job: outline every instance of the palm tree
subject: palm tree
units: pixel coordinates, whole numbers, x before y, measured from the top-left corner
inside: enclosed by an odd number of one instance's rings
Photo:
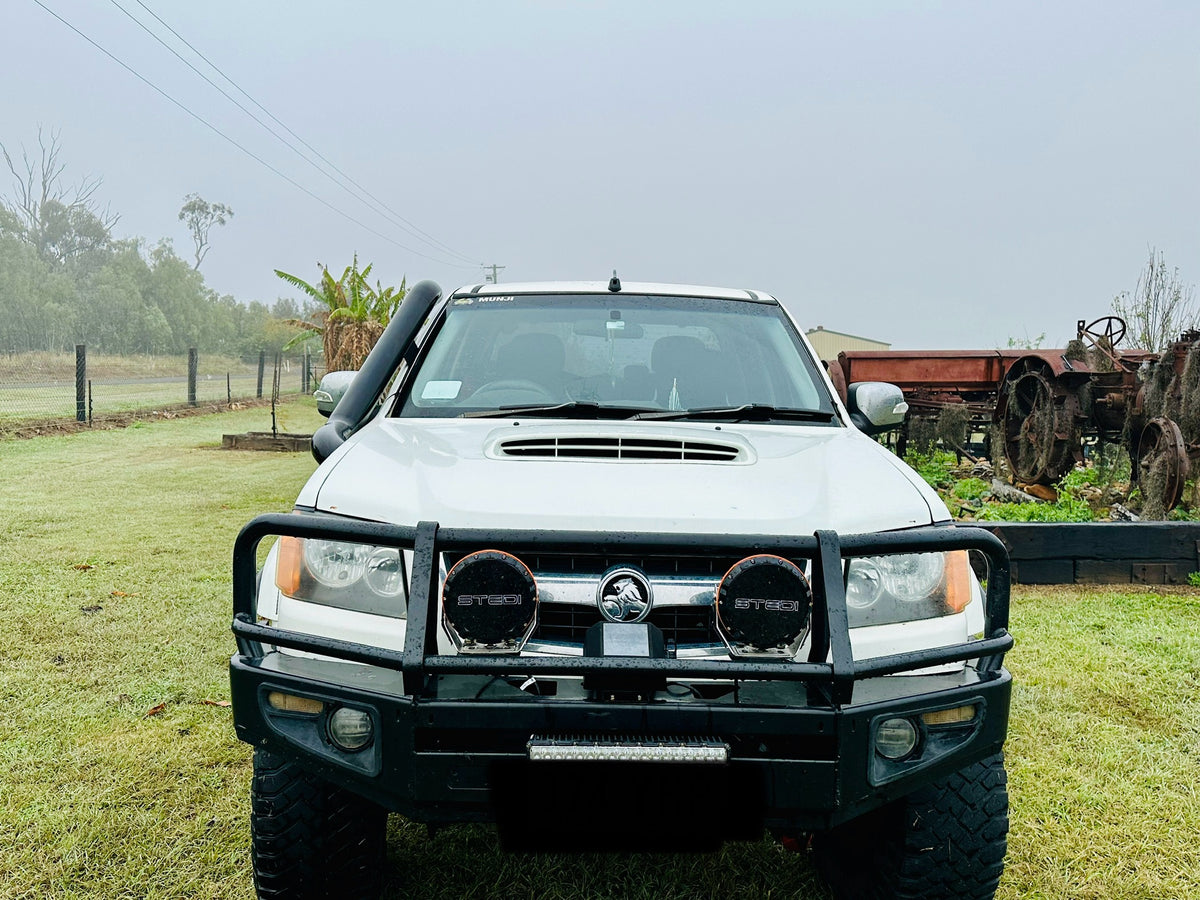
[[[316,287],[296,276],[275,269],[275,274],[316,301],[322,307],[308,320],[288,320],[290,324],[303,330],[283,348],[289,348],[313,335],[321,335],[327,371],[357,370],[402,302],[406,292],[406,277],[399,286],[385,288],[377,281],[373,288],[368,280],[372,263],[359,271],[356,253],[353,262],[336,281],[327,267],[320,264],[322,275]]]

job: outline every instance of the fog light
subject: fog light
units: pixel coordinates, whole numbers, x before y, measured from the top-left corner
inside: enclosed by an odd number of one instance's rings
[[[373,738],[373,725],[370,715],[362,710],[346,707],[340,707],[331,714],[328,721],[328,731],[331,741],[341,749],[349,751],[357,751],[367,746]]]
[[[917,744],[918,734],[916,727],[908,718],[890,718],[880,723],[876,731],[875,740],[875,749],[878,754],[888,759],[893,760],[901,759],[912,753]]]

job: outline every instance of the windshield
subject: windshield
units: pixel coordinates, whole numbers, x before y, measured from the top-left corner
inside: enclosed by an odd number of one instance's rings
[[[819,413],[806,421],[832,422],[833,406],[816,367],[781,310],[775,304],[700,298],[621,295],[582,295],[484,296],[451,299],[443,319],[401,392],[395,414],[414,417],[492,415],[534,410],[547,415],[570,417],[631,417],[639,413],[678,412],[681,420],[689,410],[732,410],[729,419],[745,418],[736,410],[754,406],[756,420],[771,420],[763,411],[780,410],[782,419],[801,421],[781,413],[804,411]]]

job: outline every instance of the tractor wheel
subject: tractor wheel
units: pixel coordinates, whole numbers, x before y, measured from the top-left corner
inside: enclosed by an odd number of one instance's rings
[[[1038,367],[1028,367],[1006,381],[1001,403],[1006,457],[1017,480],[1029,484],[1053,485],[1070,471],[1082,454],[1079,396],[1075,390],[1055,379],[1049,370]]]

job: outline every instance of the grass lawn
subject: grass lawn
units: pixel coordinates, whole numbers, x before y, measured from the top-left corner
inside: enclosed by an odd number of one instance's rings
[[[222,433],[270,430],[270,409],[157,421],[119,430],[0,442],[0,736],[0,898],[242,898],[252,895],[248,845],[249,748],[233,738],[225,668],[230,652],[229,559],[234,534],[255,513],[287,509],[314,465],[309,455],[219,451]],[[1023,589],[1014,598],[1013,628],[1019,644],[1009,660],[1017,680],[1008,755],[1013,806],[1008,865],[1001,898],[1180,898],[1200,895],[1200,592]],[[771,842],[730,846],[717,856],[505,856],[484,827],[447,828],[430,841],[423,827],[392,819],[393,896],[457,898],[827,898],[803,854],[787,853]],[[320,421],[307,401],[284,407],[280,423],[288,431],[310,432]]]

